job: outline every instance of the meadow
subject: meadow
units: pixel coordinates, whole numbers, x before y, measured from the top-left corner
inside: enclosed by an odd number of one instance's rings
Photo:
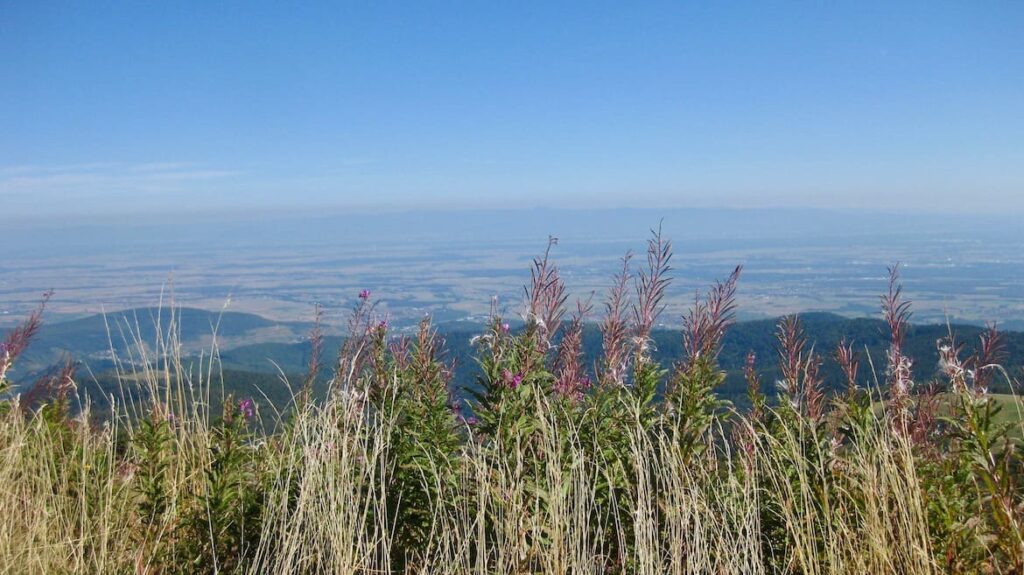
[[[880,306],[888,334],[883,358],[863,354],[854,340],[824,350],[808,340],[797,316],[787,316],[777,325],[777,357],[747,357],[747,404],[741,410],[716,393],[727,377],[719,362],[723,337],[735,320],[741,267],[698,294],[683,314],[681,354],[670,365],[654,360],[653,333],[663,316],[672,276],[672,245],[656,232],[638,262],[627,258],[600,300],[571,301],[550,250],[533,261],[518,329],[495,307],[472,344],[480,379],[468,403],[454,402],[444,347],[428,317],[413,335],[396,336],[368,289],[358,293],[336,361],[327,362],[319,323],[309,334],[312,352],[304,376],[286,381],[288,401],[268,403],[224,393],[217,349],[196,357],[184,354],[173,319],[157,327],[157,345],[139,345],[116,363],[122,399],[106,419],[93,418],[73,363],[19,394],[4,379],[41,329],[43,306],[5,337],[0,358],[0,510],[0,571],[12,573],[501,573],[719,574],[1024,573],[1024,492],[1017,438],[1022,434],[1016,375],[1000,367],[1005,351],[999,331],[984,330],[969,354],[953,332],[936,342],[937,377],[915,365],[904,347],[912,313],[894,266]],[[583,328],[593,320],[599,325],[602,346],[593,366],[583,359]],[[766,395],[760,373],[765,362],[776,364],[775,392]],[[321,374],[329,374],[326,394],[312,391]]]

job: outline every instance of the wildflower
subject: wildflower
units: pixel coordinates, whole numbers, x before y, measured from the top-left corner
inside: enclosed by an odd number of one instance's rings
[[[450,407],[452,412],[461,423],[472,427],[479,423],[478,419],[474,416],[466,416],[462,411],[462,404],[454,404]]]
[[[523,377],[522,373],[517,373],[513,375],[509,370],[505,369],[502,374],[502,379],[504,384],[510,389],[517,389],[520,384],[522,383]]]
[[[365,301],[369,299],[371,295],[371,291],[368,289],[364,289],[362,290],[361,290],[358,296],[360,299]]]
[[[252,418],[255,414],[255,403],[250,397],[241,401],[238,406],[239,410],[243,416],[247,419]]]
[[[561,396],[577,402],[583,400],[585,391],[589,389],[592,384],[590,379],[587,375],[578,376],[574,376],[560,378],[553,386],[553,391]]]
[[[378,325],[378,329],[382,331],[386,331],[388,327],[388,321],[386,320],[381,320]]]
[[[503,333],[508,334],[510,331],[510,325],[507,323],[502,323],[501,325],[501,329]]]

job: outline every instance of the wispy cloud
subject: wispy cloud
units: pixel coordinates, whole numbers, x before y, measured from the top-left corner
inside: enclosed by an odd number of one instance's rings
[[[54,211],[63,212],[103,211],[110,208],[131,209],[148,209],[206,197],[212,192],[235,181],[242,173],[189,162],[154,162],[144,163],[98,162],[91,163],[56,165],[18,165],[0,166],[0,203],[7,215],[35,215]]]
[[[198,181],[227,179],[240,175],[238,171],[215,169],[194,163],[171,162],[133,164],[127,163],[99,163],[46,166],[25,165],[17,166],[0,166],[0,197],[29,194],[56,194],[69,199],[77,195],[94,195],[98,193],[152,192],[177,191],[167,188],[169,184]]]
[[[125,185],[144,185],[148,183],[167,181],[197,180],[232,177],[241,174],[236,171],[212,169],[198,164],[174,162],[131,164],[117,163],[98,163],[49,166],[37,166],[29,165],[0,167],[0,193],[7,191],[45,187],[55,184],[63,186],[77,183],[90,185],[104,182]]]

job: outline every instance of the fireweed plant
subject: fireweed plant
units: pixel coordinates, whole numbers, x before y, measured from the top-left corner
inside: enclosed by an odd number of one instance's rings
[[[1018,439],[1024,431],[989,392],[994,383],[1017,383],[1002,367],[1004,341],[992,326],[969,358],[953,332],[937,345],[938,375],[924,379],[902,348],[912,314],[894,266],[881,306],[890,334],[885,358],[872,358],[846,339],[834,350],[817,349],[795,316],[780,321],[776,359],[748,355],[744,370],[751,408],[740,411],[715,394],[725,376],[717,361],[724,335],[734,320],[741,268],[694,297],[690,310],[679,320],[684,354],[669,365],[654,361],[652,330],[660,323],[671,278],[672,245],[656,229],[638,266],[628,253],[608,292],[572,303],[554,257],[555,239],[533,264],[517,329],[492,306],[490,321],[474,341],[479,378],[468,400],[453,396],[445,343],[426,317],[413,336],[394,337],[368,289],[358,294],[325,397],[311,391],[323,366],[321,310],[317,309],[309,369],[287,405],[214,393],[219,385],[216,348],[194,360],[182,355],[174,314],[151,342],[136,332],[128,356],[116,361],[122,388],[109,398],[114,416],[101,420],[92,416],[91,400],[78,392],[73,361],[19,394],[7,379],[40,327],[45,303],[0,343],[0,571],[15,573],[200,573],[683,574],[1024,573],[1024,495]],[[583,329],[589,320],[600,327],[602,354],[591,366],[583,360]],[[779,381],[763,383],[760,368],[767,362],[778,362]],[[843,381],[827,382],[823,366],[833,361]]]

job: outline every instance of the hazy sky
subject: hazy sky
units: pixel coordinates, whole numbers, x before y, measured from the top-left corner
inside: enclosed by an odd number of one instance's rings
[[[52,3],[0,1],[0,208],[5,217],[22,215],[331,207],[696,206],[786,206],[1024,213],[1024,2],[724,2],[720,3],[412,2],[305,3],[203,2]]]

